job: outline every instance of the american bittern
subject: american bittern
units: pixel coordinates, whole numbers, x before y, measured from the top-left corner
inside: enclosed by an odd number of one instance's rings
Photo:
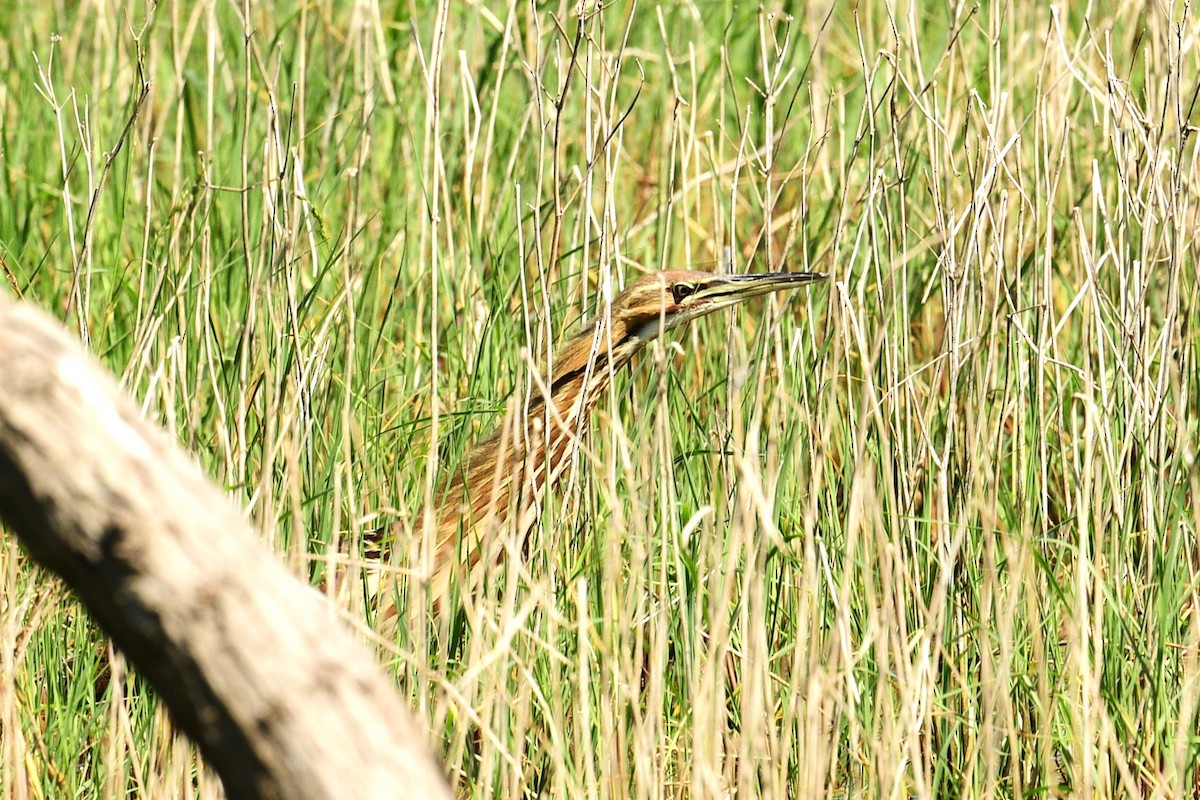
[[[822,279],[825,275],[804,272],[728,275],[691,271],[663,271],[639,277],[612,301],[610,314],[601,314],[561,345],[552,363],[551,380],[536,382],[523,413],[509,413],[508,422],[471,449],[445,490],[436,523],[432,562],[431,590],[436,606],[444,602],[452,572],[460,569],[468,575],[468,588],[476,582],[484,559],[498,559],[502,554],[506,520],[515,512],[516,529],[522,539],[538,515],[540,494],[562,476],[592,408],[614,374],[651,340],[689,321],[747,299]],[[381,599],[380,620],[395,615],[389,591]],[[417,534],[423,536],[424,525],[418,523]]]

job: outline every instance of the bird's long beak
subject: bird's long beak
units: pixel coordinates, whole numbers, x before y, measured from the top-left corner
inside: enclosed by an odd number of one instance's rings
[[[741,274],[737,275],[719,276],[710,287],[705,287],[706,290],[711,289],[714,294],[722,290],[739,297],[750,297],[797,286],[802,284],[827,279],[827,274],[808,272],[779,272],[773,273]]]
[[[722,276],[715,276],[698,287],[689,303],[680,304],[685,307],[692,306],[700,313],[704,314],[742,301],[754,297],[795,287],[828,278],[825,274],[809,272],[780,272],[772,273],[743,274]]]

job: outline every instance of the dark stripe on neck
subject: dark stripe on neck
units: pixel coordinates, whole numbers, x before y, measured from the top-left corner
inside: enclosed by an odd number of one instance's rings
[[[602,369],[607,369],[609,355],[607,347],[595,354],[595,355],[582,365],[557,376],[552,383],[550,389],[551,398],[557,397],[567,384],[576,379],[584,377],[589,371],[593,374]]]

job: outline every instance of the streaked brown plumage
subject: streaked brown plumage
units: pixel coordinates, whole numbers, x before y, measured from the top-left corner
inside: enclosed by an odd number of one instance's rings
[[[561,345],[551,365],[553,378],[547,382],[535,381],[523,413],[519,413],[521,403],[515,403],[501,427],[472,448],[442,494],[434,537],[425,537],[420,522],[416,533],[434,544],[430,590],[437,604],[446,596],[453,571],[461,569],[468,586],[475,585],[483,558],[501,558],[506,519],[516,511],[516,530],[522,538],[536,518],[543,490],[556,482],[570,464],[574,446],[586,426],[590,410],[615,373],[652,339],[693,319],[753,297],[802,285],[825,277],[816,273],[786,273],[725,275],[693,271],[663,271],[646,275],[633,282],[612,301],[610,314],[601,314]],[[381,619],[394,615],[390,590],[379,597]],[[549,442],[543,432],[550,430]]]

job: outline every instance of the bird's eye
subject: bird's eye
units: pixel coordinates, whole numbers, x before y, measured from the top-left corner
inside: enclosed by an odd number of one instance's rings
[[[672,287],[673,299],[676,304],[682,303],[683,300],[695,293],[696,287],[691,284],[676,284]]]

